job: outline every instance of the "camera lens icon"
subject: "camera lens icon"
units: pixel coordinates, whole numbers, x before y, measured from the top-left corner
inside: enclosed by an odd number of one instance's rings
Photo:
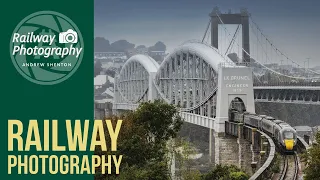
[[[69,29],[65,32],[63,32],[59,33],[59,43],[77,43],[78,41],[78,37],[77,32],[73,31],[75,30]]]

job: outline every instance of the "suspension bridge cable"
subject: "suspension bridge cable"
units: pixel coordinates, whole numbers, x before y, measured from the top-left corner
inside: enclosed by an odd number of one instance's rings
[[[229,51],[230,47],[232,47],[234,43],[235,39],[237,36],[239,30],[240,24],[239,24],[237,28],[231,41],[229,44],[229,45],[227,49],[225,54],[226,56]]]
[[[257,64],[259,64],[263,67],[274,73],[278,75],[280,75],[290,78],[304,80],[308,80],[318,78],[320,78],[320,77],[307,78],[303,77],[297,77],[283,74],[272,69],[266,66],[258,61],[254,61],[257,62],[259,63]],[[251,55],[242,47],[243,52],[248,55],[251,60]],[[216,13],[216,14],[223,25],[225,25],[222,20],[218,13]],[[224,26],[225,32],[227,32],[226,26],[225,28]],[[231,36],[230,32],[229,34],[228,32],[229,36]],[[237,45],[240,47],[240,46],[238,43]],[[265,51],[266,55],[268,54]]]
[[[251,15],[249,15],[249,17],[251,21],[256,27],[257,30],[260,31],[261,34],[271,46],[272,48],[273,46],[274,50],[278,52],[288,60],[289,60],[293,63],[297,65],[299,66],[297,67],[303,67],[297,63],[289,58],[286,54],[281,51],[276,47],[275,47],[273,42],[272,44],[272,41],[267,37],[266,36],[262,31],[258,25],[253,19]],[[316,74],[320,75],[320,72],[313,71],[312,69],[308,68],[307,69],[307,70]]]
[[[210,18],[206,29],[203,37],[201,42],[203,42],[206,36],[211,23],[211,19]]]

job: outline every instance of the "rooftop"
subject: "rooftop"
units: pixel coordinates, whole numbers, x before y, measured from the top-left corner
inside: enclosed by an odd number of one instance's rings
[[[97,75],[94,79],[94,85],[96,86],[100,86],[106,83],[107,77],[107,75]]]

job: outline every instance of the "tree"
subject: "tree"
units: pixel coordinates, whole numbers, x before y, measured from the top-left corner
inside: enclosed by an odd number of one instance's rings
[[[182,179],[187,180],[201,180],[201,173],[197,170],[191,170],[187,171],[183,174]]]
[[[148,48],[149,51],[166,51],[166,46],[163,42],[159,41],[155,44],[155,45]]]
[[[274,157],[274,162],[272,166],[271,171],[274,173],[279,173],[280,172],[280,168],[281,158],[279,157],[281,157],[279,153],[276,153]]]
[[[306,167],[304,171],[305,174],[304,179],[309,180],[314,180],[319,179],[320,175],[320,133],[319,131],[316,135],[316,143],[309,149],[306,152],[302,157],[306,164]]]
[[[241,171],[236,171],[238,172],[230,172],[230,173],[229,177],[225,180],[248,180],[249,178],[249,177],[245,172]]]
[[[103,37],[96,37],[94,40],[94,51],[97,52],[106,52],[110,51],[110,42]]]
[[[122,162],[120,168],[120,174],[110,176],[96,175],[95,180],[116,179],[142,179],[165,180],[170,179],[170,174],[168,166],[169,160],[167,154],[168,153],[167,144],[170,139],[175,138],[182,125],[181,117],[178,114],[178,110],[173,106],[157,99],[155,102],[147,102],[141,103],[137,110],[127,113],[121,117],[113,117],[112,120],[114,125],[118,118],[124,119],[118,138],[118,151],[115,153],[123,155]],[[104,154],[115,154],[110,152],[103,152],[99,149],[96,149],[95,154],[101,155]],[[110,142],[110,137],[106,134],[106,142]]]
[[[191,180],[244,180],[248,179],[248,175],[235,166],[231,165],[224,166],[220,165],[215,166],[211,171],[205,174],[201,174],[198,170],[191,169],[193,161],[189,158],[190,155],[195,154],[196,149],[191,146],[193,145],[182,140],[181,143],[175,140],[175,145],[170,146],[170,144],[177,135],[182,125],[182,120],[176,107],[159,100],[154,101],[156,102],[147,102],[141,103],[139,107],[134,111],[127,112],[123,115],[119,117],[112,117],[111,119],[114,126],[115,126],[117,120],[122,119],[123,120],[117,143],[117,152],[101,151],[99,145],[95,152],[96,155],[108,155],[110,154],[123,155],[119,175],[115,175],[115,171],[110,175],[105,175],[97,173],[95,176],[95,180],[153,180],[166,180],[171,179],[170,176],[169,166],[170,160],[169,154],[173,151],[169,149],[172,147],[177,151],[177,147],[181,147],[182,150],[180,154],[181,158],[182,158],[178,165],[182,165],[185,167],[179,167],[182,171],[181,178]],[[106,142],[111,142],[109,135],[105,131],[106,135]],[[97,168],[97,172],[100,172],[100,168]],[[116,169],[112,168],[113,172]]]
[[[135,46],[136,45],[129,42],[126,40],[119,40],[117,41],[116,41],[112,43],[111,44],[110,46],[112,51],[117,52],[126,52],[126,51],[134,48]]]
[[[107,69],[105,73],[105,74],[114,78],[115,76],[115,72],[116,74],[115,70],[111,69]]]
[[[95,77],[100,74],[100,73],[102,70],[102,64],[98,59],[94,65],[94,77]]]
[[[245,180],[249,179],[249,176],[237,167],[233,165],[216,165],[211,171],[203,175],[202,179],[205,180]]]
[[[176,173],[176,177],[179,179],[198,180],[202,179],[201,178],[201,173],[197,170],[191,169],[195,164],[195,160],[191,159],[190,156],[196,154],[196,148],[189,142],[181,138],[176,138],[175,141],[174,145],[172,149],[174,151],[177,162],[176,167],[180,170]]]

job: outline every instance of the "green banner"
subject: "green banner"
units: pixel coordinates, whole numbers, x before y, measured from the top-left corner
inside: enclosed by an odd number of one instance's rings
[[[64,157],[70,161],[73,154],[81,158],[85,155],[90,156],[94,153],[87,148],[82,151],[70,151],[68,144],[67,129],[69,124],[74,131],[75,120],[80,120],[83,129],[85,120],[93,121],[94,98],[93,91],[93,14],[93,1],[77,1],[73,0],[67,1],[60,0],[50,1],[42,1],[38,0],[28,1],[7,1],[2,3],[0,12],[2,17],[1,34],[1,81],[1,131],[3,135],[1,153],[3,179],[30,179],[34,180],[41,179],[69,179],[75,176],[79,179],[93,178],[93,174],[77,172],[76,168],[69,167],[68,172],[64,169],[53,169],[56,158]],[[89,125],[89,139],[91,137],[93,123]],[[7,137],[10,133],[18,136],[21,132],[20,138]],[[65,121],[70,120],[71,125]]]

